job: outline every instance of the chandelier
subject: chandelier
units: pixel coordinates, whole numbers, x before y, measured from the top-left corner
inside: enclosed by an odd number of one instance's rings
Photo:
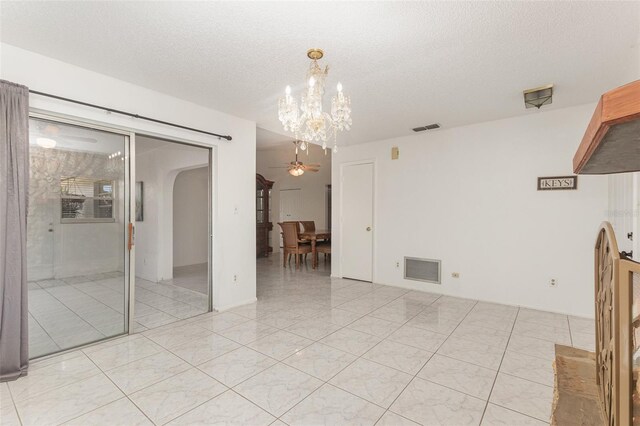
[[[284,97],[280,98],[278,115],[286,131],[294,132],[296,139],[301,140],[300,148],[305,151],[308,142],[320,142],[326,153],[328,139],[333,139],[333,152],[337,153],[337,132],[349,130],[352,123],[351,116],[351,104],[349,96],[344,95],[341,83],[337,83],[337,93],[332,97],[330,113],[323,111],[323,98],[325,90],[325,80],[328,74],[328,66],[321,68],[317,61],[323,57],[323,51],[319,49],[310,49],[306,54],[311,61],[307,75],[307,82],[304,92],[300,98],[300,108],[298,103],[291,95],[291,87],[287,85]]]

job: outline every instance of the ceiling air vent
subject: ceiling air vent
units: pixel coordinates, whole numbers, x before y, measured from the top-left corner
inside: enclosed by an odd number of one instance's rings
[[[404,257],[404,278],[410,280],[420,281],[438,284],[441,284],[441,260],[426,259],[410,257]]]
[[[415,132],[420,132],[428,130],[432,130],[440,128],[440,125],[436,123],[434,123],[432,124],[420,127],[413,128],[412,130]]]

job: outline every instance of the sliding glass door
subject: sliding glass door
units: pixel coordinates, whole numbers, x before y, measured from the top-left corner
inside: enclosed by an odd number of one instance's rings
[[[34,115],[30,120],[30,172],[27,247],[29,294],[29,323],[30,357],[34,358],[104,339],[128,332],[129,312],[130,239],[131,207],[130,135]]]

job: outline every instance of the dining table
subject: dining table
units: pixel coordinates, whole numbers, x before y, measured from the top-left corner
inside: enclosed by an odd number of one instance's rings
[[[311,242],[312,252],[312,269],[316,269],[318,266],[318,260],[316,250],[316,241],[321,240],[327,241],[331,239],[331,230],[316,230],[314,231],[306,231],[299,234],[300,239],[307,240]]]

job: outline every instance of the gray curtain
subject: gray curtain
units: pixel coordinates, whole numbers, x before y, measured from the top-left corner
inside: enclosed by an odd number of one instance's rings
[[[28,363],[28,312],[27,299],[28,289],[26,271],[26,226],[29,171],[28,104],[29,91],[27,87],[0,80],[0,381],[14,380],[27,373]]]

